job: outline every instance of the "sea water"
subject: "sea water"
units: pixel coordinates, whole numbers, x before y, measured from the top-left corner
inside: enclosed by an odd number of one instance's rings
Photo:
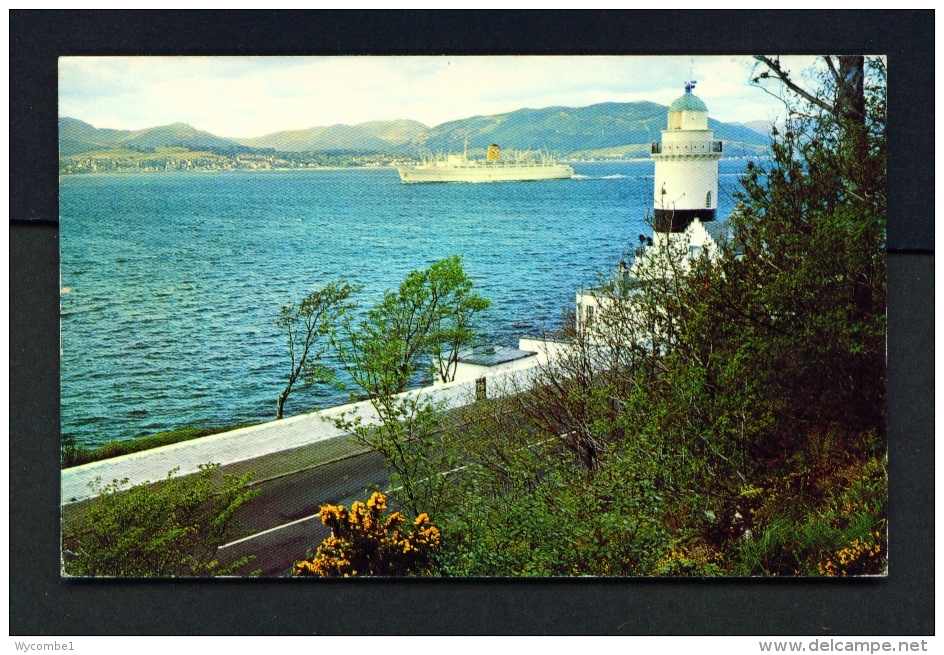
[[[412,271],[454,254],[462,255],[464,267],[479,293],[493,301],[479,323],[484,341],[516,347],[519,337],[536,337],[561,325],[563,311],[574,306],[575,293],[613,269],[625,251],[638,244],[638,234],[652,234],[645,220],[652,207],[652,162],[574,163],[575,179],[520,183],[403,185],[394,169],[190,172],[62,176],[60,180],[61,302],[61,420],[63,433],[89,446],[186,426],[217,427],[272,419],[290,371],[285,338],[275,324],[281,307],[341,277],[364,287],[358,298],[368,307]],[[331,387],[307,390],[297,387],[284,407],[287,416],[348,401],[348,394]],[[744,160],[720,161],[719,218],[728,216]]]

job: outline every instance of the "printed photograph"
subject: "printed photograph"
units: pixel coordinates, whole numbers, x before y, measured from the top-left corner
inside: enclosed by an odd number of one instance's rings
[[[62,57],[58,64],[61,410],[61,576],[67,578],[234,577],[883,577],[888,571],[886,391],[886,63],[884,55],[759,56]]]

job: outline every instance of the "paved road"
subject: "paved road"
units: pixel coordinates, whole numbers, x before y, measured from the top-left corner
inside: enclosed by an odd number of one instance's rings
[[[317,515],[322,504],[349,504],[358,500],[365,500],[368,488],[385,488],[390,480],[381,456],[375,453],[365,453],[260,483],[261,495],[242,508],[239,517],[244,526],[253,531],[255,535],[222,548],[218,553],[222,562],[229,562],[244,555],[255,555],[251,568],[261,568],[263,577],[286,574],[295,562],[304,558],[307,549],[315,550],[317,546],[329,533]]]

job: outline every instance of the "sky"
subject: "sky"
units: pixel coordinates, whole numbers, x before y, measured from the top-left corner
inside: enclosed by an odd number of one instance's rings
[[[343,123],[350,125],[374,120],[413,119],[429,126],[472,116],[551,106],[579,107],[601,102],[629,102],[645,100],[667,105],[683,93],[686,79],[698,80],[695,93],[707,103],[711,117],[726,122],[771,121],[784,116],[783,104],[775,97],[749,84],[755,61],[748,56],[655,57],[639,56],[557,56],[465,57],[443,56],[435,57],[65,57],[58,60],[59,115],[80,119],[100,128],[139,129],[181,121],[219,136],[247,138],[287,130]],[[792,72],[798,73],[813,63],[811,57],[782,58]]]

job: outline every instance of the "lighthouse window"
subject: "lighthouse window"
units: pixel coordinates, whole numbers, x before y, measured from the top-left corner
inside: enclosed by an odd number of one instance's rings
[[[712,195],[711,191],[708,191],[706,197],[706,208],[711,209],[712,205]]]

